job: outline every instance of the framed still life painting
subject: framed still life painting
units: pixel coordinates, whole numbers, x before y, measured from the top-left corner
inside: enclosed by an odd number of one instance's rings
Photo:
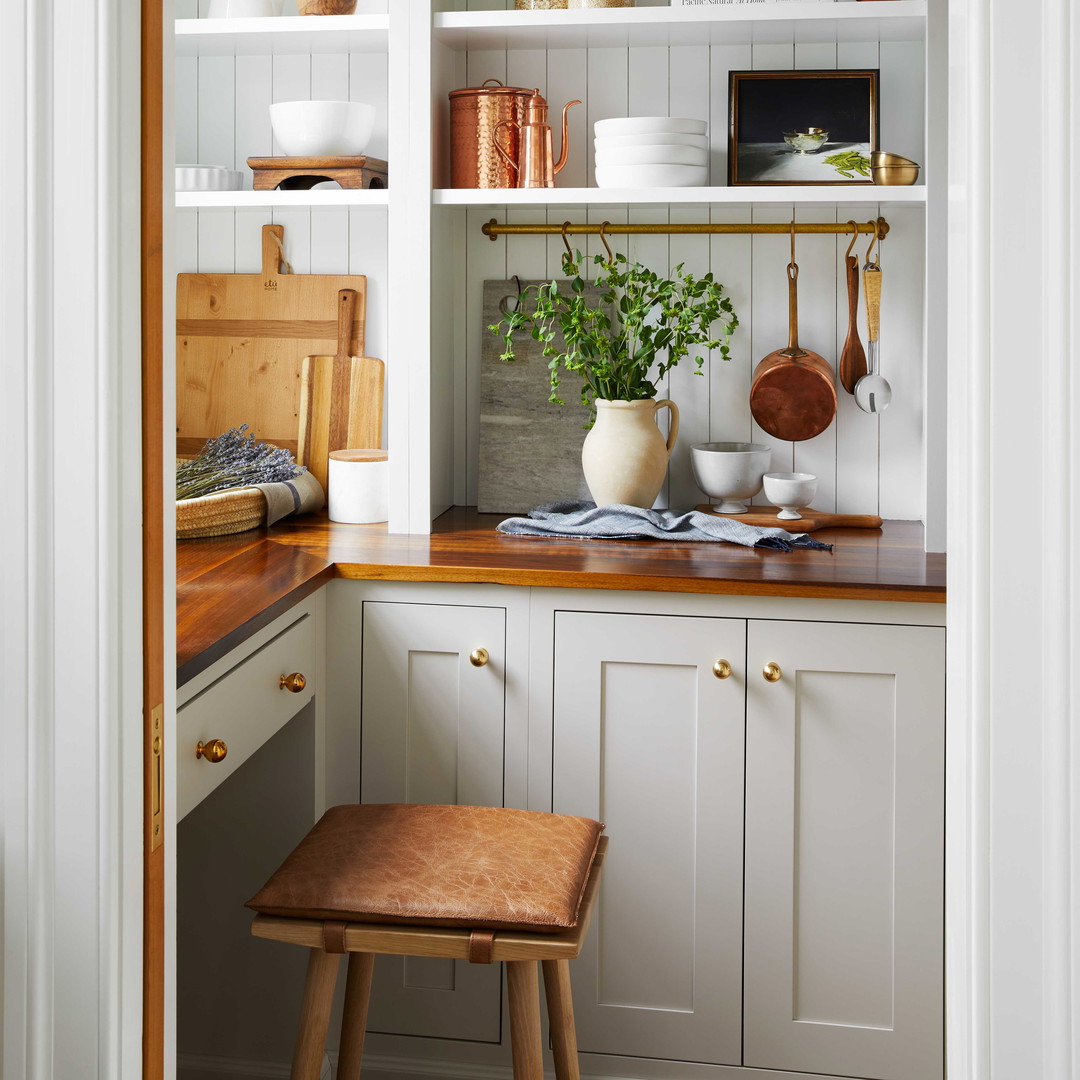
[[[729,97],[729,184],[733,186],[756,185],[833,185],[873,183],[870,172],[870,152],[878,148],[878,69],[851,70],[771,71],[731,71]]]

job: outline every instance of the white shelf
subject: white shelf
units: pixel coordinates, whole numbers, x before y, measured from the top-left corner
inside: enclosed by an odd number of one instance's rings
[[[360,207],[365,208],[384,207],[388,205],[388,193],[387,189],[365,190],[347,190],[326,189],[315,191],[249,191],[176,192],[176,204],[177,209],[202,208],[243,208],[320,207]]]
[[[306,16],[223,19],[180,19],[175,22],[177,57],[288,54],[328,55],[333,54],[386,52],[388,47],[389,15],[352,15],[348,16]]]
[[[790,2],[714,7],[598,9],[583,10],[453,12],[434,16],[434,39],[455,50],[545,49],[679,45],[867,41],[924,41],[926,32],[927,0],[893,0],[887,3],[858,3],[853,0],[794,0]]]
[[[873,185],[829,186],[629,188],[608,189],[588,188],[521,189],[435,189],[432,202],[438,206],[489,206],[493,207],[552,206],[594,207],[636,205],[684,205],[707,206],[711,204],[738,205],[770,204],[840,204],[921,205],[926,203],[926,188],[922,185],[906,187],[878,187]]]

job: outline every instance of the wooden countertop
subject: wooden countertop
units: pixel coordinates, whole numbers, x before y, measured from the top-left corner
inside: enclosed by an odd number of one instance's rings
[[[181,684],[332,577],[378,580],[494,583],[530,586],[941,603],[945,601],[945,555],[923,552],[923,526],[916,522],[887,522],[882,530],[820,530],[815,537],[834,545],[832,552],[802,549],[786,553],[723,544],[655,541],[585,541],[503,536],[494,529],[504,515],[478,515],[473,508],[453,508],[436,521],[431,536],[388,534],[385,527],[332,524],[323,513],[234,536],[178,542],[177,653],[178,676]]]

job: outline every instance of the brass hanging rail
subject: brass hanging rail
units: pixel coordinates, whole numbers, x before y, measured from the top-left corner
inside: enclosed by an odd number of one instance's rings
[[[689,234],[694,235],[791,235],[791,223],[761,224],[729,224],[707,223],[665,224],[625,224],[606,222],[599,224],[522,224],[500,223],[494,218],[482,226],[482,233],[494,241],[501,235],[627,235]],[[794,229],[797,234],[819,234],[852,235],[852,223],[811,223],[795,224]],[[857,223],[857,233],[876,236],[880,242],[888,234],[890,227],[885,219],[880,217],[876,220]]]

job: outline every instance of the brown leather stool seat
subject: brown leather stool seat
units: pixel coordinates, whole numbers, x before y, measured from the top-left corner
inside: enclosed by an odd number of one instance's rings
[[[328,811],[247,906],[258,912],[252,927],[253,935],[311,948],[299,1033],[293,1059],[291,1080],[316,1080],[320,1070],[340,955],[350,953],[337,1077],[342,1080],[359,1078],[374,956],[378,953],[466,959],[477,964],[506,961],[515,1080],[543,1080],[537,961],[542,961],[557,1080],[579,1080],[568,962],[580,953],[607,843],[600,823],[585,818],[500,808],[389,804],[338,806]]]

